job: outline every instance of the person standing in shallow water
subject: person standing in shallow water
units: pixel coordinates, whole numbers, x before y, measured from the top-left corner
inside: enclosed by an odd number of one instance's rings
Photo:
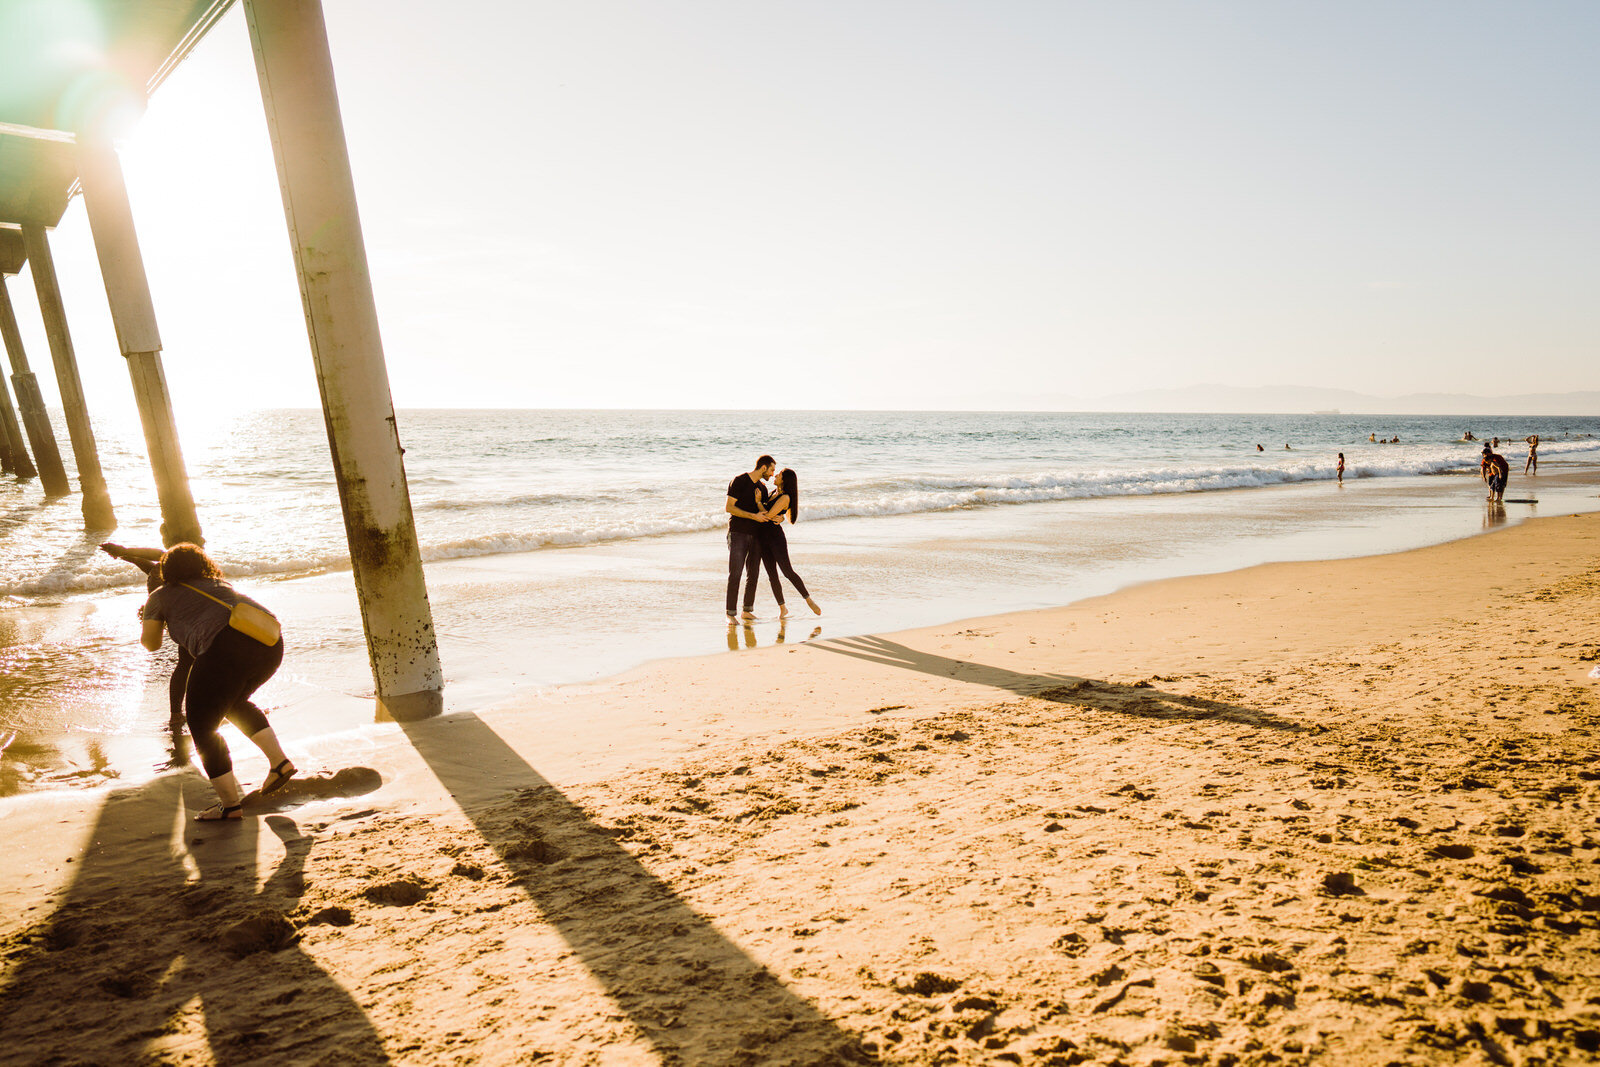
[[[1338,455],[1336,472],[1338,484],[1342,485],[1343,476],[1345,471],[1345,456],[1341,451]]]
[[[1537,451],[1540,437],[1536,434],[1525,439],[1529,447],[1524,473],[1537,473]]]
[[[763,509],[764,488],[759,484],[776,470],[775,460],[769,455],[761,455],[752,471],[737,476],[729,483],[725,509],[730,518],[727,536],[729,551],[729,568],[725,606],[729,622],[737,621],[736,611],[739,601],[740,577],[744,576],[743,619],[754,619],[754,602],[759,568],[761,560],[760,528],[767,520]]]
[[[781,618],[789,615],[778,574],[780,569],[815,614],[821,615],[821,609],[810,596],[804,583],[795,572],[791,564],[783,522],[797,522],[799,489],[797,475],[792,469],[786,468],[777,474],[771,499],[764,512],[766,523],[758,528],[762,547],[762,558],[774,596],[779,606]]]
[[[249,698],[281,665],[284,648],[280,634],[271,646],[230,625],[233,607],[243,601],[266,613],[258,603],[233,589],[207,554],[197,545],[183,542],[168,549],[161,559],[162,585],[151,594],[144,607],[141,643],[153,653],[161,647],[164,629],[193,657],[184,692],[185,712],[191,738],[219,802],[196,817],[198,821],[236,820],[242,818],[242,790],[235,776],[228,747],[217,731],[224,719],[232,723],[262,751],[272,766],[259,791],[263,797],[281,789],[297,771],[282,749],[264,714]]]
[[[1509,478],[1509,465],[1503,457],[1492,450],[1491,445],[1484,445],[1480,467],[1481,474],[1489,489],[1488,500],[1496,503],[1503,502],[1503,494]]]

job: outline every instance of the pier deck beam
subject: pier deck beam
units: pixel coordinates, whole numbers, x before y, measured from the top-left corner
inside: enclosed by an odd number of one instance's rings
[[[116,522],[100,463],[59,288],[45,231],[41,225],[23,225],[24,242],[53,360],[70,438],[78,471],[83,514],[87,530],[115,529]]]
[[[204,543],[185,466],[160,355],[161,342],[123,175],[114,147],[104,142],[79,142],[78,163],[85,204],[119,346],[128,364],[162,514],[161,534],[164,546],[185,542]]]
[[[442,712],[443,678],[409,495],[320,0],[245,0],[244,6],[275,155],[340,498],[381,717],[415,720]]]
[[[33,452],[43,491],[48,498],[70,494],[70,486],[36,378],[30,368],[6,285],[6,278],[0,274],[0,329],[13,373],[11,380],[16,393],[21,420]]]

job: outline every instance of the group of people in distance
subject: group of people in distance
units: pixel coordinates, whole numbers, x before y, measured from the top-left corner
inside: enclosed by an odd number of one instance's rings
[[[788,467],[779,472],[772,456],[762,454],[751,471],[736,476],[728,485],[725,509],[730,518],[728,527],[729,569],[725,607],[729,623],[755,619],[754,606],[759,568],[764,567],[782,618],[789,614],[778,573],[780,569],[814,613],[822,613],[791,564],[783,524],[797,522],[799,513],[799,487],[796,473]],[[741,612],[737,614],[741,577],[745,586]],[[771,478],[771,489],[764,483]]]

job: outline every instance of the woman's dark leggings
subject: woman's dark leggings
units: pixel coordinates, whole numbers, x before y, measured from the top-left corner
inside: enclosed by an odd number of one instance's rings
[[[183,646],[177,646],[178,651],[176,664],[169,680],[169,715],[172,720],[181,720],[183,716],[184,695],[187,687],[189,674],[195,660]]]
[[[803,598],[810,597],[804,584],[795,572],[790,561],[786,536],[781,526],[772,523],[761,538],[761,559],[778,605],[782,606],[785,601],[778,575],[780,569]]]
[[[224,719],[232,723],[249,738],[269,726],[265,714],[248,698],[276,672],[281,663],[284,650],[282,640],[269,647],[236,630],[225,628],[202,655],[196,658],[189,672],[185,696],[185,708],[189,731],[208,778],[214,779],[230,772],[232,764],[228,748],[217,732]]]

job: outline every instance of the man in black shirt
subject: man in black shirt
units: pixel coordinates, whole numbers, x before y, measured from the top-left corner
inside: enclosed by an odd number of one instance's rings
[[[765,521],[761,505],[765,490],[760,484],[763,479],[771,477],[777,468],[771,455],[761,455],[753,470],[735,477],[728,486],[725,510],[730,516],[728,533],[729,557],[729,573],[726,598],[726,614],[731,622],[735,619],[741,572],[745,579],[743,618],[754,619],[753,609],[761,553],[759,541],[759,524]]]

